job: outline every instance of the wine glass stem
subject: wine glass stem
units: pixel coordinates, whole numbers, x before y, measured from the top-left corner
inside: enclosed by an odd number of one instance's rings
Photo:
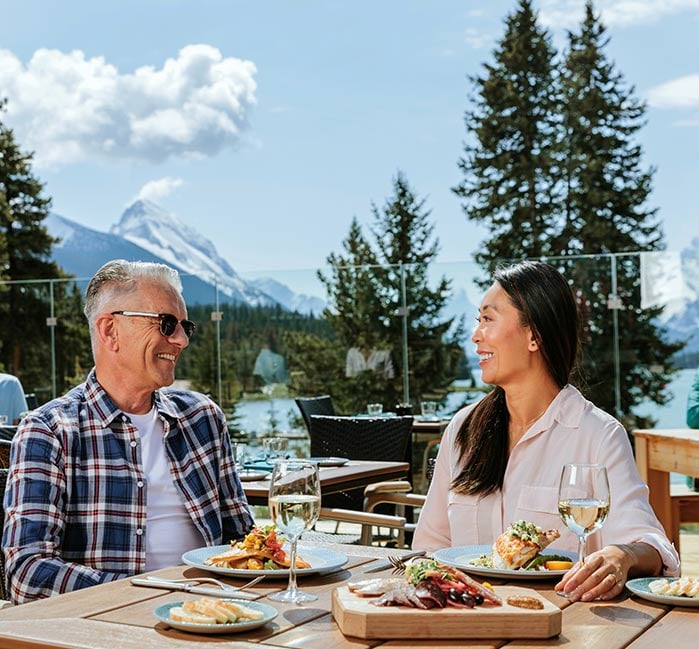
[[[297,545],[298,537],[296,536],[291,539],[290,552],[289,579],[288,590],[294,593],[298,592],[297,591],[296,572],[296,565]]]
[[[579,542],[578,547],[578,554],[580,563],[584,565],[585,557],[585,553],[586,537],[581,535],[578,539]]]

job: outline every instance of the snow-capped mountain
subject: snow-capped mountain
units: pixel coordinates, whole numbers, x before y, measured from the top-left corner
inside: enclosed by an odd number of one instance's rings
[[[686,298],[680,308],[675,309],[672,316],[664,323],[672,340],[688,340],[684,351],[690,353],[699,351],[699,299],[696,298],[699,294],[699,238],[694,238],[688,248],[683,249],[681,256],[681,266]]]
[[[143,236],[133,238],[149,247],[144,247],[118,234],[101,232],[87,227],[60,215],[51,212],[44,223],[50,235],[61,240],[53,246],[53,259],[68,273],[85,282],[107,261],[118,258],[165,263],[177,267],[181,274],[187,304],[213,304],[216,298],[216,284],[211,280],[212,264],[207,264],[199,276],[197,262],[201,257],[201,250],[211,250],[212,260],[220,259],[212,244],[198,235],[192,240],[201,245],[183,245],[179,250],[175,249],[173,237],[167,239],[168,227],[158,228],[155,222],[150,229],[151,239]],[[277,303],[274,299],[243,280],[223,261],[217,274],[220,302],[242,302],[254,305],[271,305]],[[145,211],[141,211],[141,236],[149,231]],[[163,255],[155,243],[158,239],[164,243]],[[161,209],[160,222],[167,222]]]
[[[217,285],[220,292],[229,298],[252,305],[269,305],[275,302],[270,296],[251,285],[240,277],[227,261],[220,257],[213,243],[151,201],[138,200],[125,210],[118,224],[111,228],[110,233],[130,242],[158,257],[166,263],[176,268],[183,274],[196,276],[211,285]]]
[[[283,306],[289,310],[305,314],[313,314],[319,317],[327,303],[319,297],[295,293],[286,285],[274,279],[267,277],[262,278],[249,280],[249,283],[274,299]]]

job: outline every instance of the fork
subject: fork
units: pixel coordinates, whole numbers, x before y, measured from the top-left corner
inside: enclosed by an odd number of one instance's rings
[[[260,575],[241,586],[232,586],[214,578],[209,577],[170,579],[165,579],[152,576],[145,577],[147,579],[155,582],[184,583],[194,582],[201,583],[211,583],[221,588],[225,592],[234,592],[246,589],[258,583],[265,578],[265,575]]]
[[[406,560],[425,555],[425,552],[416,552],[405,556],[393,555],[387,555],[387,559],[393,567],[392,574],[401,574],[405,571],[406,567]]]

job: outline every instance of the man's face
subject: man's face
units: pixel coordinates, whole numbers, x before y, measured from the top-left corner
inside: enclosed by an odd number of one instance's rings
[[[187,318],[186,306],[178,292],[166,283],[154,282],[142,282],[137,293],[119,298],[119,305],[112,310],[118,310],[172,314],[177,318],[178,324],[171,335],[165,336],[160,332],[160,319],[141,316],[114,315],[119,341],[118,354],[116,358],[120,370],[129,387],[135,390],[145,390],[149,392],[162,387],[171,385],[175,379],[175,366],[181,352],[190,343],[179,321]]]

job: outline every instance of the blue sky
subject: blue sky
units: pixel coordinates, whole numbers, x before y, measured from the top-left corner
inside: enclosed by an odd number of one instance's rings
[[[417,195],[427,199],[441,244],[440,261],[467,261],[485,233],[467,222],[450,188],[460,180],[457,164],[464,136],[463,117],[470,88],[465,77],[480,73],[516,4],[515,0],[311,0],[307,1],[161,0],[0,0],[0,95],[9,97],[9,112],[2,117],[13,128],[22,147],[36,151],[35,172],[45,184],[55,212],[104,232],[117,222],[124,208],[138,196],[151,198],[215,243],[220,253],[239,271],[315,268],[324,264],[329,252],[338,251],[354,216],[368,224],[372,202],[382,206],[398,169],[403,170]],[[639,97],[649,102],[648,123],[639,136],[649,165],[657,167],[650,204],[659,208],[669,249],[681,249],[699,234],[697,196],[699,173],[699,0],[608,0],[597,2],[612,41],[606,50]],[[538,0],[534,4],[560,48],[565,28],[577,28],[584,0]]]

